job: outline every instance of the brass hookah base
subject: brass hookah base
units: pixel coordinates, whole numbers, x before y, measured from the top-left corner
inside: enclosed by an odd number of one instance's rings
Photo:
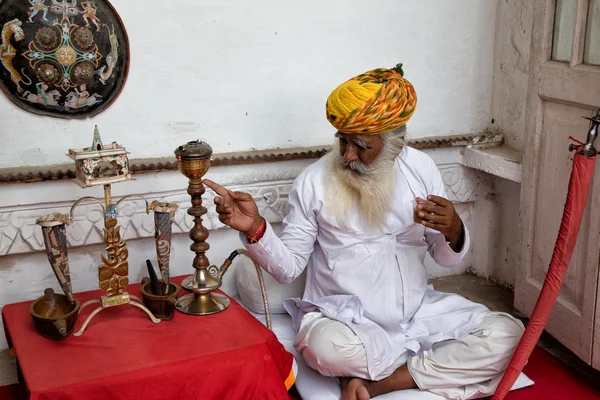
[[[210,274],[206,268],[201,268],[193,275],[183,280],[182,287],[191,293],[181,297],[176,305],[176,309],[183,313],[191,315],[209,315],[217,313],[229,307],[230,301],[228,297],[218,293],[212,292],[220,287],[220,283]]]

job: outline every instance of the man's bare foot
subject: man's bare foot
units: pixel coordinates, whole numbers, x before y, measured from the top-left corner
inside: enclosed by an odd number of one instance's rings
[[[368,389],[368,382],[358,378],[348,379],[350,378],[342,378],[340,379],[342,391],[342,400],[370,400],[371,396]]]
[[[411,375],[407,365],[406,364],[397,369],[389,376],[379,381],[370,381],[357,378],[340,378],[341,390],[341,400],[368,400],[374,397],[394,391],[416,388],[418,387]]]

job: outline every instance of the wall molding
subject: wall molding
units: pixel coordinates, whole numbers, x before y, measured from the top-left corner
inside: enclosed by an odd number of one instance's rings
[[[12,206],[0,212],[0,256],[40,251],[44,249],[44,244],[41,229],[35,222],[38,217],[53,212],[68,213],[73,201],[59,201],[48,203],[40,203]],[[284,179],[270,180],[248,183],[228,185],[229,189],[248,192],[253,196],[262,215],[272,223],[280,223],[288,211],[288,195],[293,183],[294,177],[286,177]],[[447,189],[448,198],[455,203],[463,203],[476,201],[488,187],[485,174],[465,167],[458,163],[438,165]],[[67,229],[69,247],[76,247],[103,243],[103,222],[101,208],[93,203],[84,203],[75,210],[74,222]],[[153,216],[145,214],[145,203],[139,200],[124,202],[119,208],[119,221],[124,239],[135,239],[153,237],[154,233]],[[188,232],[192,225],[192,218],[185,212],[191,205],[189,196],[184,188],[176,190],[154,191],[140,194],[149,202],[156,200],[175,202],[180,206],[175,216],[173,228],[174,233]],[[213,201],[214,193],[208,189],[203,198],[203,204],[208,210],[208,214],[203,218],[205,227],[211,231],[226,228],[218,219]],[[279,163],[268,164],[268,169],[277,170],[281,168]],[[13,190],[18,190],[18,185]]]
[[[329,152],[330,146],[310,147],[286,149],[262,150],[258,151],[223,153],[214,154],[211,161],[211,167],[268,163],[283,161],[317,159]],[[0,183],[26,183],[52,181],[75,178],[74,164],[62,164],[51,166],[38,166],[0,169]],[[471,134],[414,139],[408,139],[407,144],[412,147],[420,150],[453,147],[463,147],[473,145],[497,145],[502,144],[503,138],[501,134],[487,133]],[[175,158],[166,158],[142,159],[130,159],[131,173],[138,174],[165,171],[172,171],[177,169],[177,164]]]

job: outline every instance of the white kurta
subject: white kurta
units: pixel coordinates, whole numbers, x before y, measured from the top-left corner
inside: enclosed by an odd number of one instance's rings
[[[270,224],[259,243],[250,245],[242,234],[242,240],[261,266],[280,283],[291,282],[308,267],[304,297],[286,300],[285,307],[292,317],[294,329],[298,330],[302,318],[307,312],[320,311],[325,317],[345,323],[361,340],[365,347],[369,374],[372,380],[394,362],[400,355],[408,350],[415,353],[431,348],[432,344],[444,340],[462,338],[479,325],[489,312],[487,308],[456,295],[438,292],[427,286],[427,271],[423,263],[427,250],[438,264],[445,267],[455,266],[467,253],[470,242],[466,227],[464,247],[459,254],[453,251],[442,234],[414,222],[415,198],[431,195],[447,197],[441,175],[432,159],[423,152],[405,147],[396,160],[396,184],[392,206],[379,233],[370,233],[361,227],[360,219],[355,214],[340,223],[324,205],[327,161],[325,157],[305,169],[297,178],[289,195],[289,212],[283,222],[284,228],[279,238],[275,235]]]

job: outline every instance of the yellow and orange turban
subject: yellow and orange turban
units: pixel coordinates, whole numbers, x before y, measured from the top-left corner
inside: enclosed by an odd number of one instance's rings
[[[326,111],[329,122],[340,132],[351,134],[374,135],[392,131],[406,124],[415,111],[417,98],[414,88],[410,82],[403,77],[402,64],[398,64],[395,69],[376,69],[357,76],[338,86],[330,95],[326,104]]]

